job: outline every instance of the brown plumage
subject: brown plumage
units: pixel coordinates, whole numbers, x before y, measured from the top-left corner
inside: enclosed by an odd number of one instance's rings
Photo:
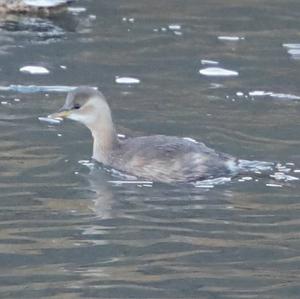
[[[149,136],[130,138],[123,140],[118,139],[112,119],[110,109],[103,95],[98,91],[92,88],[86,87],[79,87],[67,95],[66,102],[60,111],[49,116],[55,118],[60,117],[72,119],[81,122],[90,129],[94,140],[93,151],[93,158],[99,162],[105,165],[134,176],[149,180],[169,183],[176,182],[189,182],[223,176],[228,176],[236,173],[237,169],[237,162],[235,158],[229,155],[217,152],[200,143],[187,138],[183,138],[160,135]]]

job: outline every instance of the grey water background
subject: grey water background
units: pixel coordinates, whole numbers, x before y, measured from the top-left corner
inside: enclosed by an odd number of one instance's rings
[[[80,125],[69,121],[56,125],[40,122],[37,118],[55,112],[63,103],[66,93],[49,91],[45,88],[38,92],[31,86],[76,86],[85,84],[98,87],[108,97],[119,133],[131,136],[146,135],[155,133],[193,137],[216,149],[242,158],[278,162],[291,169],[288,175],[299,177],[300,161],[299,149],[300,69],[300,1],[266,1],[234,0],[186,1],[156,0],[110,1],[88,0],[78,2],[65,14],[48,18],[29,16],[2,16],[0,23],[0,86],[5,87],[0,93],[0,170],[0,298],[7,298],[230,298],[300,298],[300,213],[299,182],[252,175],[235,179],[213,188],[203,187],[115,183],[119,179],[101,169],[90,170],[91,138],[88,131]],[[238,76],[225,77],[200,75],[199,70],[209,67],[219,67],[239,72]],[[37,65],[49,68],[49,75],[34,75],[22,73],[18,70],[25,65]],[[137,78],[141,83],[129,85],[116,83],[116,76]],[[218,65],[205,64],[202,60],[218,61]]]

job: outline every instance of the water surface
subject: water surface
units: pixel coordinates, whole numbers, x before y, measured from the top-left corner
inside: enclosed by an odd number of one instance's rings
[[[299,177],[300,162],[299,147],[300,78],[299,73],[299,1],[195,1],[102,1],[91,0],[75,3],[87,9],[74,9],[62,15],[44,19],[31,16],[8,16],[0,20],[0,87],[0,133],[1,185],[0,204],[0,298],[216,298],[220,299],[247,298],[300,298],[299,274],[300,227],[299,182],[252,175],[238,178],[214,187],[170,186],[162,184],[125,184],[99,167],[90,168],[91,138],[89,132],[81,125],[68,121],[58,125],[42,122],[37,119],[55,111],[62,105],[67,88],[85,84],[99,87],[108,98],[119,132],[128,136],[137,136],[157,133],[195,138],[218,150],[246,159],[273,161],[291,168],[289,175]],[[49,74],[28,74],[20,72],[20,68],[30,65],[40,66],[49,70]],[[213,76],[202,75],[199,70],[214,68]],[[236,72],[234,76],[223,76],[224,69]],[[128,78],[136,79],[135,84],[128,84]]]

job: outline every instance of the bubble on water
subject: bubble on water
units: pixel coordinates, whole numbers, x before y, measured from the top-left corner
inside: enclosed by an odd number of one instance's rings
[[[240,74],[236,71],[222,68],[212,67],[207,67],[209,68],[200,69],[199,72],[201,75],[208,76],[217,76],[224,77],[237,76]]]
[[[49,74],[50,72],[47,68],[39,66],[34,66],[30,65],[28,66],[24,66],[19,69],[20,71],[20,72],[32,74],[41,74],[39,75],[45,74]]]

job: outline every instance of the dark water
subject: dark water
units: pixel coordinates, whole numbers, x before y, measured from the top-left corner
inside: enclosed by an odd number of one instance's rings
[[[225,299],[242,298],[300,298],[300,186],[298,181],[268,177],[241,177],[214,187],[169,186],[161,184],[123,184],[102,169],[90,170],[91,139],[87,130],[78,124],[66,121],[63,125],[53,125],[38,121],[38,117],[56,111],[64,102],[65,92],[44,91],[35,93],[36,89],[28,86],[74,86],[86,84],[98,87],[108,96],[120,134],[135,135],[158,133],[193,137],[217,149],[245,159],[275,161],[292,168],[288,175],[299,178],[300,160],[299,148],[300,70],[300,1],[237,1],[192,1],[157,0],[149,1],[107,1],[92,0],[77,2],[87,11],[73,10],[62,15],[46,19],[22,16],[3,16],[0,23],[0,86],[17,85],[0,92],[0,152],[1,166],[0,187],[0,298],[208,298]],[[218,67],[238,72],[238,76],[221,77],[201,75],[199,69]],[[51,72],[45,75],[33,75],[20,72],[19,68],[30,65],[43,66]],[[116,83],[116,76],[137,78],[141,83],[129,85]],[[202,60],[218,61],[219,65],[205,64]]]

